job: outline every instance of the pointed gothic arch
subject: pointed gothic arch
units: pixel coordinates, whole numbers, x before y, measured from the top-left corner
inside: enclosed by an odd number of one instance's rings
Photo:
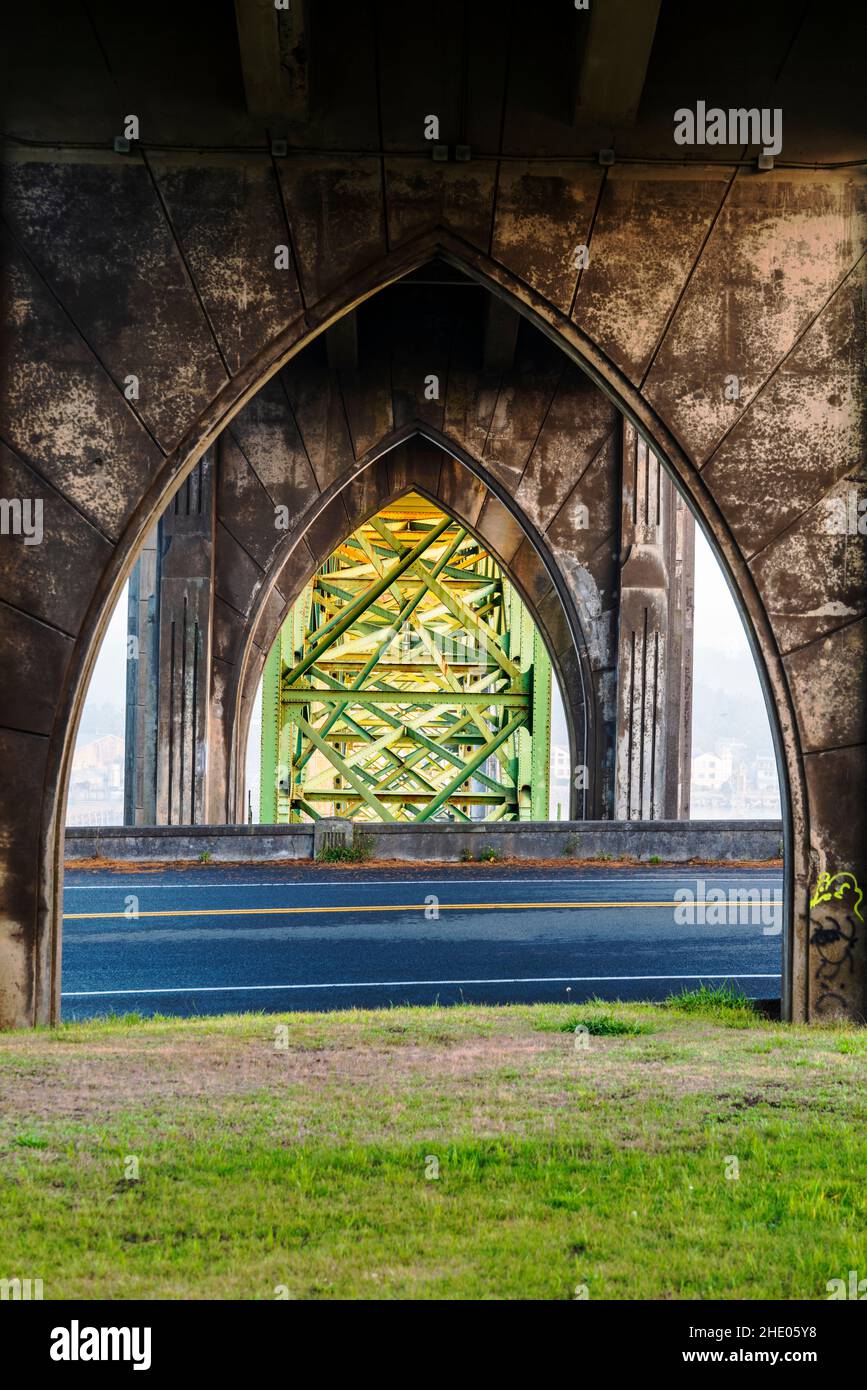
[[[143,540],[179,486],[237,413],[281,367],[366,299],[432,259],[441,258],[475,280],[530,321],[603,391],[650,445],[687,500],[721,564],[745,622],[768,705],[778,753],[787,865],[783,975],[784,1013],[791,1017],[806,1017],[809,998],[808,956],[810,848],[803,755],[792,695],[763,594],[734,537],[730,522],[696,465],[652,401],[575,321],[509,268],[450,230],[439,226],[407,241],[342,282],[253,354],[190,421],[179,443],[165,458],[144,490],[93,584],[92,597],[59,686],[45,760],[38,850],[34,866],[37,892],[24,891],[20,913],[32,920],[24,949],[7,950],[6,1021],[46,1021],[57,1017],[60,991],[60,929],[65,805],[75,736],[93,664],[112,611]]]

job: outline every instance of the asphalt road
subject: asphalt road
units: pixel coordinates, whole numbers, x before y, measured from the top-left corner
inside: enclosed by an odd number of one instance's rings
[[[324,870],[300,867],[206,867],[150,873],[71,871],[65,881],[62,1014],[66,1020],[123,1012],[187,1015],[245,1011],[321,1010],[409,1003],[576,1001],[595,996],[622,999],[655,999],[701,982],[734,981],[749,995],[768,999],[780,996],[781,909],[772,906],[783,885],[779,871],[738,870],[441,868],[436,870]],[[766,908],[696,907],[689,921],[676,922],[675,891],[689,888],[699,904],[734,888],[764,890]]]

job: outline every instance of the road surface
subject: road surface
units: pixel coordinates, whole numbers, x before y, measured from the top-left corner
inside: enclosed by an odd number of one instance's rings
[[[64,895],[62,1010],[66,1020],[126,1012],[189,1015],[244,1011],[324,1010],[412,1003],[575,1001],[597,996],[615,999],[661,999],[674,990],[730,980],[752,997],[777,998],[780,984],[781,908],[772,906],[782,889],[782,874],[776,870],[480,868],[328,870],[304,866],[206,867],[143,873],[77,870],[67,874]],[[766,908],[700,907],[718,891],[737,888],[763,891]],[[676,921],[675,893],[686,888],[697,898],[691,921]]]

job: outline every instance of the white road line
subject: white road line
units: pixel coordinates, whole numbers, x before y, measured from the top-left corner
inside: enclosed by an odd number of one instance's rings
[[[222,891],[232,889],[286,888],[347,889],[362,886],[398,886],[417,887],[419,883],[436,884],[484,885],[492,883],[521,884],[541,882],[551,885],[560,884],[589,884],[598,885],[606,879],[601,874],[599,878],[503,879],[493,876],[483,880],[471,880],[458,877],[446,878],[419,878],[411,880],[350,880],[346,882],[329,881],[320,883],[312,880],[233,883],[175,883],[171,884],[151,883],[138,879],[128,883],[96,884],[92,885],[78,884],[64,885],[64,892],[121,891],[137,887],[141,891],[199,890],[206,889]],[[755,870],[737,871],[707,871],[703,878],[738,878],[744,874],[764,873],[768,878],[781,879],[781,872]],[[654,875],[628,876],[620,882],[636,883],[643,882],[663,883],[668,881],[681,882],[681,878],[669,875]],[[684,878],[698,878],[699,874],[686,874]]]
[[[487,985],[549,983],[590,983],[638,981],[779,979],[779,973],[751,974],[732,971],[724,974],[603,976],[585,977],[520,977],[461,979],[337,982],[332,983],[228,986],[209,986],[61,992],[63,998],[158,994],[180,994],[210,992],[244,992],[370,988],[393,988],[452,985]]]

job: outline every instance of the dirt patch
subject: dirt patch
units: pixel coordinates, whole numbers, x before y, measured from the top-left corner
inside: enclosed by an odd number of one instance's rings
[[[216,1037],[186,1041],[75,1045],[53,1044],[51,1050],[38,1048],[41,1071],[32,1071],[32,1051],[23,1055],[21,1070],[7,1063],[0,1074],[0,1109],[6,1117],[100,1119],[117,1112],[152,1108],[162,1100],[174,1105],[195,1099],[208,1100],[298,1086],[312,1092],[337,1085],[345,1088],[379,1086],[385,1091],[417,1080],[422,1074],[444,1084],[510,1065],[524,1069],[552,1049],[550,1036],[537,1033],[515,1038],[485,1037],[434,1046],[413,1043],[390,1045],[340,1043],[328,1046],[291,1046],[285,1051],[278,1051],[267,1032],[260,1040],[231,1041]]]
[[[291,1039],[287,1050],[276,1049],[272,1027],[265,1021],[261,1037],[208,1036],[166,1040],[142,1036],[72,1044],[39,1038],[0,1049],[0,1112],[16,1125],[52,1118],[79,1123],[101,1122],[119,1113],[158,1112],[166,1117],[198,1103],[210,1109],[219,1102],[268,1095],[278,1104],[289,1089],[306,1104],[327,1095],[347,1110],[372,1103],[394,1111],[421,1094],[458,1100],[472,1093],[481,1124],[489,1126],[501,1106],[505,1128],[511,1127],[510,1100],[520,1093],[533,1110],[552,1113],[644,1097],[705,1095],[716,1115],[734,1118],[761,1104],[777,1108],[801,1103],[812,1090],[828,1086],[826,1070],[779,1072],[786,1060],[765,1055],[744,1056],[742,1040],[727,1030],[702,1027],[699,1033],[665,1028],[645,1041],[619,1037],[593,1038],[589,1056],[577,1053],[570,1035],[528,1029],[458,1038],[367,1040],[344,1028],[331,1039]],[[694,1055],[683,1055],[686,1042]]]
[[[694,858],[689,860],[662,860],[651,865],[648,860],[631,857],[604,859],[596,857],[583,858],[565,856],[550,858],[504,857],[495,861],[430,860],[426,861],[375,858],[364,863],[337,863],[320,864],[315,861],[303,861],[305,868],[309,865],[318,869],[337,869],[356,872],[359,868],[432,869],[466,870],[477,872],[481,869],[488,869],[495,873],[504,868],[600,868],[605,869],[686,867],[783,868],[783,859],[753,860],[714,860]]]
[[[202,867],[195,861],[130,861],[111,859],[100,856],[94,856],[85,860],[70,860],[65,862],[65,870],[101,872],[105,870],[137,873],[156,872],[167,868],[178,869],[189,867],[195,862],[197,867]]]
[[[494,861],[479,861],[375,859],[360,863],[320,862],[306,859],[242,860],[165,860],[155,861],[121,860],[95,856],[87,859],[66,861],[65,870],[101,872],[142,873],[164,870],[176,871],[258,867],[272,869],[301,868],[305,871],[357,873],[361,869],[429,870],[472,871],[489,870],[493,877],[504,868],[597,868],[609,869],[632,868],[739,868],[782,869],[783,859],[753,860],[715,860],[694,858],[689,860],[661,860],[651,865],[648,860],[630,857],[614,859],[565,857],[536,859],[507,857]]]

